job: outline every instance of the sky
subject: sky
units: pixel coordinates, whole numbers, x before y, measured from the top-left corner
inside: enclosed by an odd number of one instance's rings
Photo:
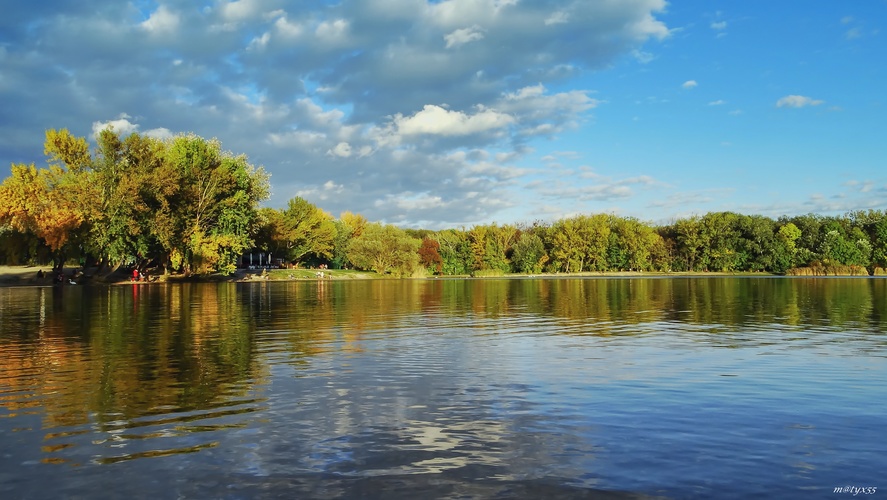
[[[778,216],[811,213],[836,216],[852,210],[887,209],[887,0],[684,1],[642,0],[233,0],[42,0],[38,2],[5,2],[0,29],[0,174],[12,163],[46,164],[42,146],[46,129],[66,129],[93,142],[96,132],[109,126],[123,135],[135,132],[161,138],[189,132],[220,140],[224,148],[269,171],[272,193],[265,206],[280,207],[300,195],[334,216],[350,210],[374,221],[427,229],[556,220],[578,214],[609,213],[656,223],[717,211]]]

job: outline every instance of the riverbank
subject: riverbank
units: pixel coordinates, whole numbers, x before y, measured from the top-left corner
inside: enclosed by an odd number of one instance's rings
[[[248,282],[281,281],[352,280],[391,279],[390,275],[381,275],[376,273],[352,270],[326,269],[293,269],[249,270],[239,269],[234,274],[228,275],[217,274],[186,277],[182,275],[150,275],[148,280],[140,284],[188,282]],[[624,271],[618,272],[549,273],[492,275],[484,276],[457,275],[449,276],[427,276],[415,279],[529,279],[613,277],[614,278],[689,277],[759,277],[780,276],[769,273],[759,272],[650,272]],[[55,283],[51,269],[34,266],[0,266],[0,287],[19,286],[49,286]],[[97,275],[87,270],[85,274],[72,267],[66,267],[64,284],[68,284],[71,276],[77,284],[107,284],[111,285],[130,284],[131,280],[128,271],[121,269],[114,273]],[[788,277],[834,277],[834,275],[796,275]],[[38,277],[39,270],[43,271],[43,277]]]
[[[249,270],[239,269],[234,274],[228,275],[215,274],[196,276],[148,274],[148,280],[138,283],[143,284],[183,282],[239,282],[311,280],[378,279],[387,277],[375,273],[350,270],[316,270],[312,269],[272,270]],[[0,287],[21,286],[50,286],[56,283],[55,275],[50,267],[28,266],[0,266]],[[122,268],[113,273],[96,274],[96,269],[88,269],[84,272],[72,266],[66,266],[64,270],[65,280],[61,283],[70,285],[70,279],[78,284],[107,284],[111,285],[132,283],[128,270]]]

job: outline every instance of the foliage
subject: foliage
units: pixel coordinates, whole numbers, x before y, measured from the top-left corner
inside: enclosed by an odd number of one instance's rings
[[[290,199],[285,209],[257,207],[268,195],[268,176],[242,157],[223,151],[219,142],[189,134],[162,141],[135,133],[123,138],[110,129],[99,132],[92,155],[87,141],[64,130],[47,130],[45,141],[46,166],[12,165],[10,175],[0,183],[0,259],[7,263],[43,262],[51,258],[58,267],[69,256],[88,257],[91,261],[118,266],[126,262],[142,267],[153,261],[185,273],[232,272],[242,253],[254,247],[298,263],[322,258],[338,268],[354,267],[397,276],[417,276],[427,272],[448,275],[501,275],[508,272],[693,271],[803,273],[880,272],[887,266],[887,213],[879,210],[855,211],[841,217],[810,214],[774,219],[759,215],[716,212],[682,218],[661,226],[610,214],[581,214],[547,223],[537,222],[530,226],[482,224],[467,228],[439,230],[409,229],[369,222],[362,215],[344,211],[337,220],[300,196]]]
[[[411,237],[401,229],[391,225],[384,225],[377,223],[370,223],[365,226],[359,236],[351,240],[348,246],[347,253],[348,258],[358,269],[372,270],[380,274],[390,273],[394,276],[399,277],[411,276],[419,269],[418,249],[421,241]]]
[[[437,236],[437,240],[440,246],[440,252],[442,260],[442,270],[444,275],[464,275],[469,274],[471,270],[472,254],[467,232],[463,230],[449,229],[438,232]]]
[[[544,244],[541,238],[536,234],[527,232],[523,232],[513,247],[512,262],[515,271],[522,273],[537,273],[541,272],[547,260]]]
[[[108,262],[118,265],[124,262],[143,263],[152,259],[198,272],[231,271],[238,255],[252,244],[258,202],[268,196],[267,174],[251,166],[244,157],[223,152],[219,143],[191,135],[179,136],[165,143],[135,133],[123,139],[109,129],[98,133],[96,155],[91,157],[86,139],[75,138],[65,129],[47,131],[44,151],[48,158],[49,168],[38,169],[33,165],[13,165],[12,174],[0,187],[0,223],[21,234],[34,236],[54,253],[56,265],[62,265],[66,254],[82,250],[100,262]]]
[[[437,274],[442,274],[443,260],[440,254],[440,244],[429,237],[425,237],[422,241],[418,252],[420,263],[430,272]]]
[[[299,263],[311,256],[323,258],[333,258],[338,230],[336,224],[331,216],[301,197],[296,197],[288,201],[287,209],[281,210],[265,208],[260,211],[260,221],[257,242],[265,250],[281,255],[291,262]]]

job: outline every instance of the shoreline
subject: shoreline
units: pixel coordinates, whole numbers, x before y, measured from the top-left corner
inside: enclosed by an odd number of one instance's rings
[[[471,279],[483,280],[500,279],[558,279],[581,278],[681,278],[704,277],[764,277],[797,278],[864,278],[885,276],[835,275],[817,275],[785,276],[762,272],[702,272],[690,271],[668,272],[645,272],[629,271],[565,273],[507,274],[496,276],[476,276],[465,275],[443,276],[429,276],[413,278],[392,278],[372,272],[364,272],[349,270],[279,269],[272,270],[263,275],[261,271],[240,269],[231,275],[185,276],[175,275],[166,277],[154,275],[156,279],[148,281],[132,282],[127,273],[120,271],[97,278],[93,275],[85,274],[85,285],[123,285],[132,284],[149,285],[169,283],[241,283],[283,281],[332,281],[355,280],[396,279],[410,280],[415,279],[438,280]],[[49,269],[33,266],[0,266],[0,288],[26,286],[52,286],[57,285]],[[71,276],[78,267],[64,267],[65,276]],[[45,274],[43,278],[38,278],[37,273],[42,269]],[[66,282],[60,286],[74,286]],[[324,273],[322,278],[318,276],[320,272]]]

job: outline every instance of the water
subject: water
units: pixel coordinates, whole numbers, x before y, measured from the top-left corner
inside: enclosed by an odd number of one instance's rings
[[[846,486],[887,488],[881,479],[887,467],[887,280],[858,278],[620,278],[614,279],[559,279],[285,282],[0,289],[0,498],[831,498],[854,495],[833,492]]]

